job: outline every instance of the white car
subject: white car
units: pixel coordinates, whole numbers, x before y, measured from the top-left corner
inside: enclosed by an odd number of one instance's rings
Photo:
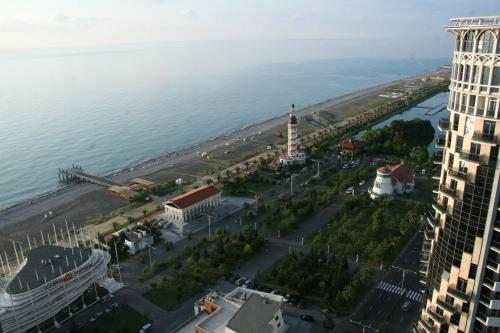
[[[360,186],[362,186],[366,184],[366,183],[364,180],[360,182],[359,185]]]
[[[345,192],[345,194],[350,194],[354,193],[354,188],[353,187],[349,187]]]
[[[97,319],[93,316],[91,316],[89,320],[91,322],[95,322],[96,320]]]

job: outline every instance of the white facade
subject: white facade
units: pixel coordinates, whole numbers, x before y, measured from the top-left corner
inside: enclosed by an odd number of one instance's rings
[[[204,212],[211,208],[218,206],[222,204],[222,200],[220,192],[219,193],[209,198],[204,200],[203,200],[185,208],[178,208],[173,205],[165,204],[165,216],[169,221],[182,224],[191,220],[199,216]]]
[[[106,252],[99,250],[93,249],[87,260],[81,265],[67,272],[57,276],[55,279],[46,280],[39,276],[40,279],[44,279],[44,283],[36,288],[15,294],[7,292],[8,287],[0,291],[0,331],[4,333],[19,332],[24,332],[33,327],[47,320],[52,318],[63,309],[67,307],[85,292],[91,285],[107,276],[107,265],[110,260],[110,255]],[[25,259],[22,266],[25,266],[28,259]],[[11,283],[17,283],[14,276]]]
[[[284,165],[304,164],[306,160],[306,156],[303,152],[299,151],[298,145],[299,147],[298,129],[297,118],[295,114],[294,104],[293,103],[290,112],[290,118],[288,124],[288,136],[287,153],[280,157],[280,163]]]
[[[414,189],[415,184],[414,175],[408,168],[402,164],[393,166],[387,166],[377,169],[377,176],[374,182],[373,188],[370,191],[370,195],[372,199],[383,196],[390,196],[398,194],[411,193]]]

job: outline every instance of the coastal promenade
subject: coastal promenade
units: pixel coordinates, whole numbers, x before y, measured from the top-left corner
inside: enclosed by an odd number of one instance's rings
[[[12,239],[26,244],[26,234],[35,235],[40,235],[40,230],[50,230],[54,223],[57,228],[64,223],[65,217],[76,225],[84,225],[88,220],[105,214],[126,204],[126,201],[110,193],[102,187],[94,184],[85,183],[73,185],[7,209],[0,211],[0,248],[10,250]],[[281,116],[237,130],[233,132],[210,139],[198,144],[142,163],[136,166],[127,168],[114,174],[106,175],[107,179],[117,183],[125,183],[133,178],[144,177],[159,182],[178,178],[184,175],[192,175],[191,180],[199,179],[202,183],[210,165],[199,156],[200,152],[214,153],[229,145],[238,147],[240,153],[254,154],[257,147],[266,145],[262,142],[278,143],[278,139],[275,135],[276,131],[285,127],[287,119],[287,113]],[[319,103],[303,109],[298,112],[301,117],[309,117],[316,112],[327,112],[333,115],[336,124],[358,115],[371,106],[374,100],[383,100],[378,96],[389,90],[407,85],[422,84],[424,78],[428,82],[430,77],[440,76],[444,77],[449,76],[449,70],[441,68],[435,71],[365,89]],[[242,140],[250,137],[257,137],[261,143]],[[231,163],[233,167],[242,161],[235,160]]]

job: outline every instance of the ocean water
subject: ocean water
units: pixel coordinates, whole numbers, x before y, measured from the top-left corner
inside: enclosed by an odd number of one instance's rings
[[[204,43],[174,43],[140,47],[132,46],[86,50],[46,50],[0,53],[0,209],[58,187],[57,169],[75,163],[92,173],[103,175],[244,126],[286,113],[290,104],[295,103],[299,108],[354,91],[432,69],[447,63],[447,59],[416,60],[412,59],[364,59],[352,58],[336,59],[329,49],[313,48],[309,42],[306,46],[281,44]]]

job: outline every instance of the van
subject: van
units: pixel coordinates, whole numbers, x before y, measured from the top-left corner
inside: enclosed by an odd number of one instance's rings
[[[144,325],[141,329],[139,333],[144,333],[150,331],[152,328],[152,324],[150,323],[148,323]]]
[[[411,302],[407,301],[402,305],[401,309],[406,312],[407,311],[408,311],[410,307],[410,303]]]

